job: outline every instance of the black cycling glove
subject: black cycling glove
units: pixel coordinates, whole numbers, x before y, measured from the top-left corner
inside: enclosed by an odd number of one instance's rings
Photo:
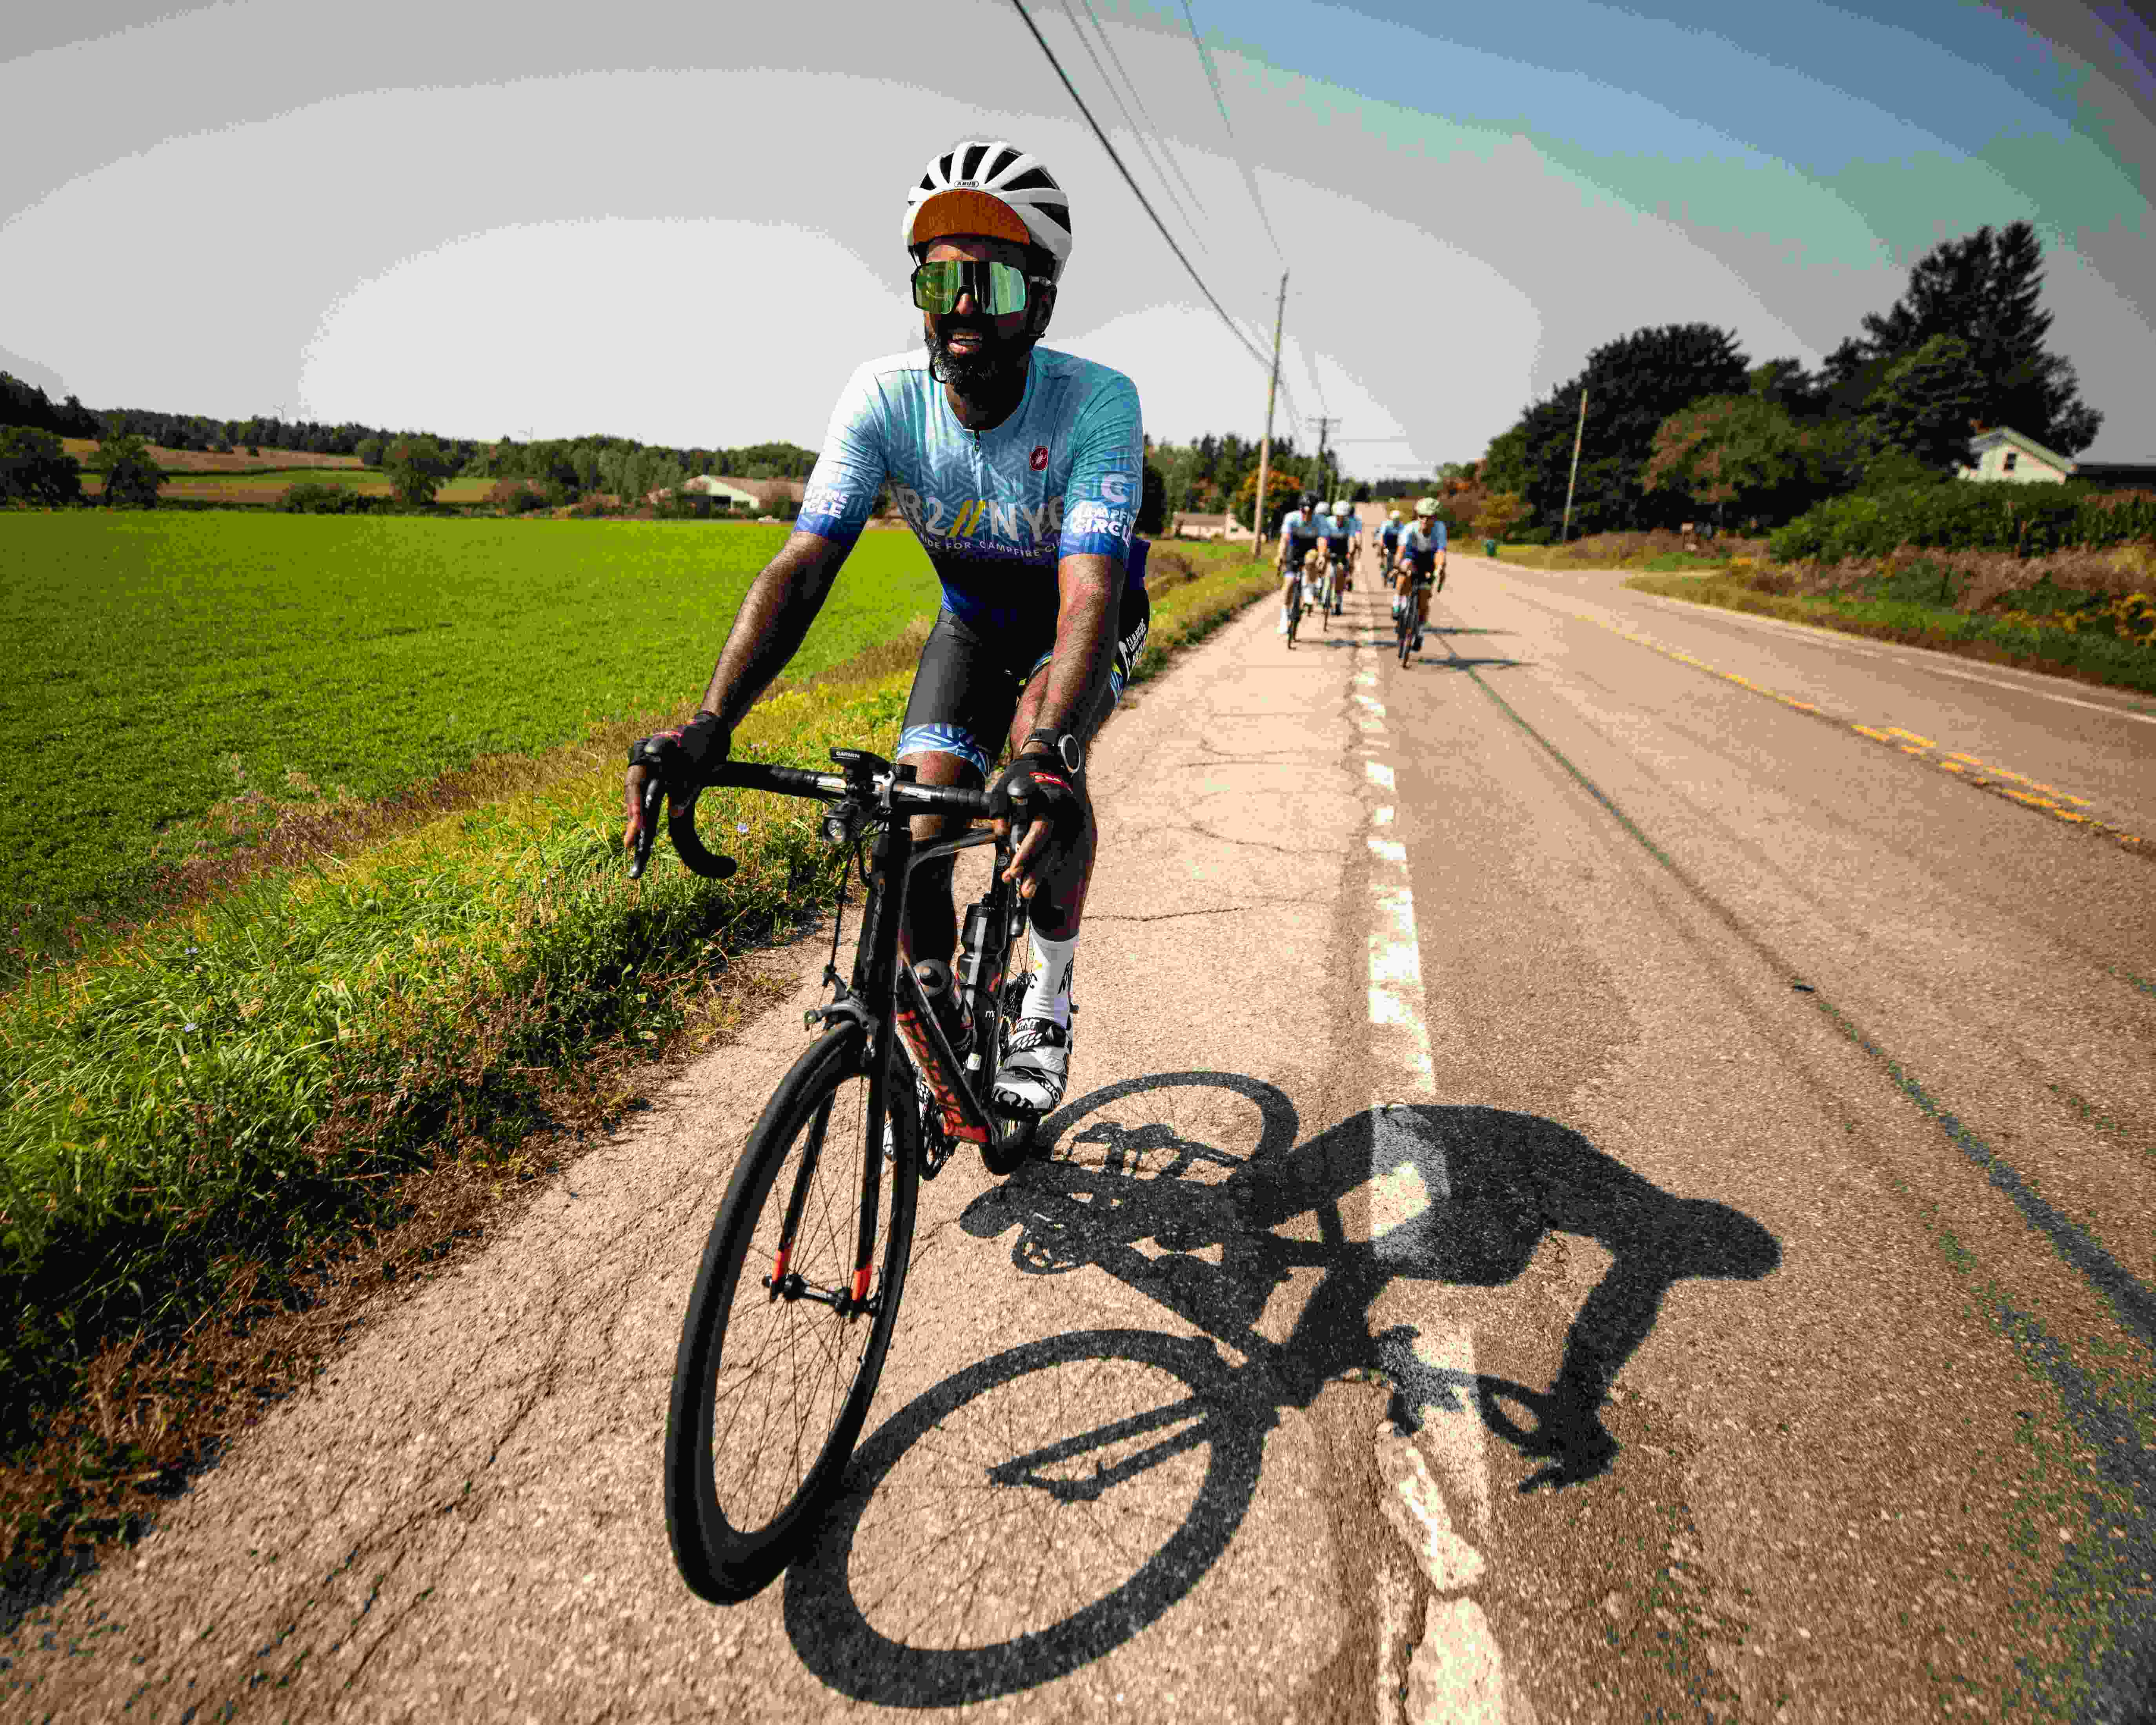
[[[1073,842],[1084,830],[1087,809],[1083,792],[1058,760],[1049,755],[1021,753],[1012,758],[988,790],[988,807],[991,819],[1009,820],[1017,828],[1040,820],[1049,824],[1052,842],[1060,845]]]
[[[728,757],[732,737],[715,714],[701,710],[685,726],[653,734],[629,746],[629,765],[642,764],[652,769],[670,795],[699,789],[706,783],[709,772]]]

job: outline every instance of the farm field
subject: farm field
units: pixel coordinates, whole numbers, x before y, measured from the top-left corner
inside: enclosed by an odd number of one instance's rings
[[[172,863],[244,843],[285,809],[386,798],[492,754],[532,754],[630,716],[682,713],[701,685],[743,590],[787,531],[778,526],[298,516],[233,512],[164,516],[71,511],[0,518],[0,626],[25,669],[0,686],[0,846],[17,963],[69,921],[124,916],[153,901],[158,875]],[[936,605],[933,573],[910,534],[865,537],[792,671],[798,681],[902,630]]]
[[[111,1512],[132,1515],[198,1442],[189,1410],[254,1406],[249,1314],[285,1297],[286,1272],[356,1223],[398,1224],[403,1177],[446,1160],[475,1183],[512,1178],[532,1125],[619,1106],[624,1065],[722,1024],[759,999],[755,974],[732,962],[823,907],[846,859],[822,839],[811,804],[724,792],[705,798],[701,824],[742,865],[726,880],[703,880],[662,855],[641,882],[628,880],[619,850],[621,749],[639,720],[585,731],[493,798],[455,807],[357,852],[258,872],[0,994],[0,1368],[13,1391],[0,1419],[0,1578]],[[270,713],[288,740],[357,732],[355,756],[380,741],[366,726],[402,701],[428,714],[473,697],[463,671],[488,650],[516,660],[515,679],[484,679],[504,730],[556,735],[601,711],[587,691],[678,709],[709,668],[709,608],[723,613],[779,528],[196,516],[142,526],[252,525],[319,530],[306,538],[260,542],[247,564],[228,538],[194,584],[255,594],[263,615],[226,591],[211,605],[177,577],[172,541],[135,551],[130,603],[175,620],[135,639],[165,652],[160,691],[95,706],[117,747],[88,731],[39,753],[39,776],[91,850],[128,802],[129,757],[186,755],[159,727],[124,728],[226,660],[254,667],[249,699],[275,679]],[[910,534],[865,538],[805,655],[828,675],[758,705],[736,740],[743,757],[816,762],[838,743],[891,750],[911,678],[911,655],[887,644],[933,583]],[[1271,570],[1240,547],[1178,547],[1155,553],[1153,630],[1137,670],[1140,680],[1273,587]],[[558,534],[559,554],[472,557],[487,532],[526,542]],[[459,635],[441,614],[475,593],[488,601],[489,626]],[[89,798],[48,763],[121,764]],[[504,597],[552,584],[555,599],[504,621]],[[124,632],[107,654],[73,653],[72,685],[87,684],[84,660],[126,658]],[[458,591],[441,598],[414,571],[457,567]],[[368,529],[430,530],[403,542],[334,537]],[[417,643],[424,660],[384,660],[382,644]],[[186,1338],[208,1336],[223,1353],[191,1357]],[[141,572],[154,552],[167,570],[162,587]],[[338,701],[346,687],[372,688],[373,704]],[[710,541],[740,546],[713,571]],[[153,1425],[112,1410],[157,1407]]]
[[[160,498],[240,505],[275,505],[293,485],[307,482],[333,485],[368,495],[388,497],[393,490],[388,478],[378,470],[353,466],[347,468],[282,467],[233,472],[186,472],[166,476],[160,486]],[[454,478],[440,484],[435,501],[446,504],[469,504],[484,501],[495,481],[481,478]],[[86,470],[82,476],[84,494],[93,498],[103,493],[103,475]]]
[[[166,472],[236,473],[292,469],[336,469],[362,471],[359,457],[279,449],[264,444],[261,455],[249,455],[243,447],[224,454],[147,444],[148,455]],[[62,438],[64,450],[85,464],[99,448],[96,439]]]

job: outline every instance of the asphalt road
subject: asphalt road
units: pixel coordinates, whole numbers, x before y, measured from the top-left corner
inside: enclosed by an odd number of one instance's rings
[[[926,1189],[903,1321],[848,1495],[815,1553],[745,1607],[706,1607],[673,1574],[658,1497],[659,1440],[685,1288],[742,1136],[793,1055],[820,950],[786,952],[797,999],[685,1070],[479,1255],[386,1304],[336,1368],[270,1418],[124,1558],[19,1625],[6,1647],[8,1717],[792,1720],[955,1708],[986,1718],[1302,1720],[2145,1718],[2156,1697],[2156,713],[2106,692],[1641,598],[1608,576],[1546,576],[1456,556],[1424,656],[1401,667],[1378,598],[1287,648],[1261,606],[1139,694],[1096,751],[1106,844],[1081,948],[1078,1060],[1050,1156],[999,1183],[963,1159]]]

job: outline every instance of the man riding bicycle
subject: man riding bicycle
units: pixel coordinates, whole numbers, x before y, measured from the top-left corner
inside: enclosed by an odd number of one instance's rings
[[[1360,531],[1360,522],[1354,516],[1352,503],[1343,498],[1334,501],[1321,519],[1327,541],[1328,562],[1332,578],[1332,609],[1339,611],[1339,594],[1345,591],[1352,570],[1353,536]]]
[[[1304,492],[1282,521],[1276,567],[1283,577],[1281,617],[1277,632],[1284,635],[1289,632],[1290,614],[1296,586],[1301,580],[1306,557],[1317,548],[1319,540],[1319,524],[1323,518],[1318,512],[1318,501],[1314,493]]]
[[[1392,510],[1378,534],[1378,572],[1381,580],[1389,577],[1402,530],[1400,511]]]
[[[734,730],[798,649],[885,485],[939,574],[943,603],[922,651],[901,730],[897,758],[926,784],[981,787],[1008,741],[1012,755],[989,788],[998,829],[1025,828],[1006,875],[1029,902],[1034,971],[994,1087],[997,1104],[1041,1115],[1060,1104],[1068,1076],[1072,968],[1097,836],[1085,775],[1086,751],[1131,676],[1149,626],[1142,541],[1133,537],[1145,458],[1138,397],[1131,379],[1097,363],[1040,347],[1072,241],[1068,196],[1035,157],[1004,141],[972,140],[933,158],[909,193],[903,229],[925,345],[860,367],[840,396],[792,534],[746,594],[695,717],[634,747],[627,788],[630,845],[639,837],[642,788],[651,774],[686,793],[727,755]],[[902,911],[902,944],[909,962],[949,961],[957,943],[951,858],[914,869]],[[944,819],[916,817],[917,839],[945,836]]]
[[[1446,559],[1446,526],[1438,516],[1437,499],[1425,496],[1418,502],[1414,525],[1402,534],[1399,542],[1395,616],[1407,605],[1414,606],[1414,649],[1421,650],[1432,590],[1442,588]]]

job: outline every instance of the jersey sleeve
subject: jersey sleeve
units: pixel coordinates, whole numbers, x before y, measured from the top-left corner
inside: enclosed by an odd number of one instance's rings
[[[832,413],[823,447],[808,480],[795,526],[850,546],[865,528],[888,470],[882,428],[881,399],[874,365],[863,366],[850,380]]]
[[[1073,456],[1065,495],[1058,556],[1106,554],[1128,563],[1137,511],[1142,499],[1144,448],[1140,405],[1134,383],[1120,373],[1106,373],[1073,425]]]
[[[1435,548],[1440,551],[1446,549],[1448,534],[1447,525],[1441,516],[1435,519],[1433,531],[1431,536]]]

